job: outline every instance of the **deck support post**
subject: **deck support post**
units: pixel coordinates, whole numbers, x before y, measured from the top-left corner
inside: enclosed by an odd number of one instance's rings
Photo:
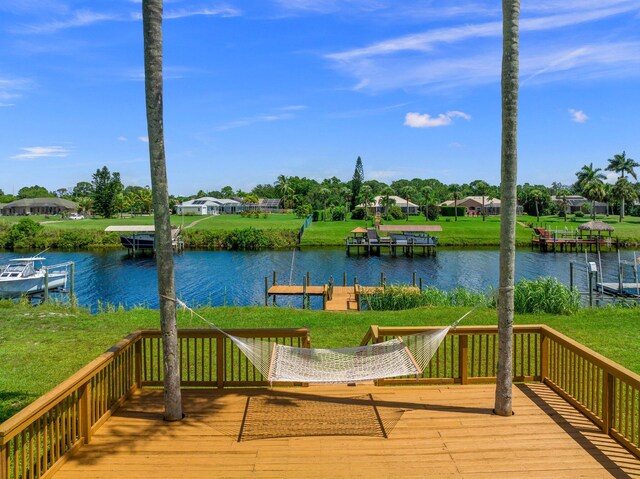
[[[549,359],[549,338],[543,333],[541,333],[540,352],[540,381],[544,383],[545,379],[548,377]]]
[[[143,341],[142,337],[139,337],[135,344],[135,350],[134,348],[135,356],[135,378],[136,388],[139,389],[142,387],[142,341]]]
[[[223,389],[224,385],[224,374],[225,370],[224,351],[224,338],[220,333],[216,340],[216,384],[218,389]]]
[[[4,443],[0,439],[0,479],[9,479],[10,470],[9,465],[9,445]]]
[[[265,276],[265,282],[264,280],[265,290],[265,294],[264,298],[265,302],[265,306],[268,306],[268,296],[269,298],[268,289],[268,276]]]
[[[74,299],[75,293],[74,287],[75,279],[75,264],[73,261],[70,265],[69,291],[69,299],[71,303],[71,304],[75,304],[75,297]]]
[[[603,423],[602,429],[604,434],[610,435],[614,419],[615,390],[614,377],[608,371],[603,371],[602,409]]]
[[[593,272],[589,271],[588,279],[589,297],[589,306],[593,308]]]
[[[570,289],[573,289],[574,285],[574,263],[572,262],[570,262]]]
[[[84,440],[84,444],[89,444],[91,439],[91,418],[92,414],[91,407],[91,382],[87,381],[80,389],[79,411],[80,425],[80,437]]]
[[[468,342],[469,336],[464,334],[459,336],[459,372],[461,383],[462,385],[468,384]]]
[[[415,270],[412,275],[413,288],[414,287],[416,287],[417,277],[417,273]]]

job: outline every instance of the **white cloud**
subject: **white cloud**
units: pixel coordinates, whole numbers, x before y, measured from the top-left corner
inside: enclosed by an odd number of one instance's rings
[[[241,16],[241,11],[232,7],[224,6],[219,7],[216,7],[193,9],[184,8],[164,11],[163,16],[164,19],[176,19],[194,16],[219,16],[223,18]]]
[[[215,131],[225,131],[231,129],[248,126],[258,123],[279,121],[286,120],[293,118],[293,115],[289,113],[283,113],[285,114],[267,115],[261,115],[253,117],[249,117],[238,120],[231,121],[225,124],[219,125],[214,128]]]
[[[74,28],[88,26],[97,23],[108,21],[119,21],[128,20],[131,18],[108,13],[103,13],[86,10],[80,10],[73,13],[66,18],[60,20],[56,20],[40,24],[34,24],[25,26],[17,31],[20,33],[33,33],[37,34],[52,33],[70,28]]]
[[[128,141],[127,137],[126,137],[122,135],[120,136],[118,136],[117,139],[119,141],[124,142]]]
[[[462,118],[466,120],[470,120],[471,116],[463,112],[457,111],[452,111],[440,114],[436,117],[432,117],[428,114],[422,114],[415,112],[406,113],[404,125],[414,128],[430,128],[450,125],[453,121],[453,118]]]
[[[307,106],[305,105],[291,105],[283,107],[282,106],[282,110],[289,111],[298,111],[307,109]]]
[[[579,123],[584,123],[590,118],[581,110],[570,109],[568,110],[571,115],[572,119],[572,121]]]
[[[138,136],[137,140],[138,139],[141,142],[145,143],[149,143],[149,141],[148,136]]]
[[[67,157],[70,151],[69,149],[61,146],[36,146],[34,147],[25,147],[19,149],[25,152],[10,157],[11,160],[31,160],[39,158],[62,158]]]

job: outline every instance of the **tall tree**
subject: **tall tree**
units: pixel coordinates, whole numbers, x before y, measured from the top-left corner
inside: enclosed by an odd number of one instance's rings
[[[389,207],[395,204],[395,200],[391,198],[395,193],[393,189],[389,186],[385,186],[380,193],[382,197],[381,199],[381,204],[384,208],[385,215],[389,213]]]
[[[162,0],[142,0],[144,43],[145,92],[153,202],[154,206],[155,241],[162,341],[163,346],[164,390],[164,419],[170,421],[177,421],[183,418],[180,384],[180,367],[178,353],[174,267],[170,219],[170,215],[164,141],[163,114],[163,84],[162,67],[163,61],[162,46],[162,22],[163,4]]]
[[[352,211],[355,206],[356,201],[352,199],[352,192],[349,188],[345,187],[340,188],[342,198],[345,200],[345,210],[344,221],[347,221],[347,217],[349,212],[349,207],[351,201],[352,206],[353,205],[351,209]]]
[[[427,185],[422,187],[420,191],[422,198],[424,198],[425,206],[425,218],[427,222],[429,219],[429,209],[431,197],[433,193],[433,187]]]
[[[489,191],[490,187],[486,181],[482,180],[476,180],[470,183],[471,188],[472,187],[474,195],[481,196],[482,200],[482,207],[481,211],[484,222],[486,220],[485,199]]]
[[[519,81],[519,26],[520,0],[502,0],[503,18],[503,50],[501,84],[502,108],[501,172],[501,206],[498,317],[498,330],[499,345],[495,400],[495,413],[504,416],[512,416],[512,352],[514,308],[515,237],[517,202],[517,128]]]
[[[351,185],[351,202],[352,210],[355,206],[358,198],[360,194],[361,189],[364,182],[364,174],[362,160],[358,155],[356,162],[355,170],[352,178]]]
[[[454,183],[454,184],[449,185],[449,190],[450,194],[454,201],[454,214],[455,220],[457,223],[458,216],[458,212],[457,208],[458,200],[460,197],[461,192],[461,188],[460,185]]]
[[[360,197],[365,208],[365,221],[367,221],[369,216],[369,210],[370,204],[373,194],[371,186],[367,185],[363,185],[360,191]]]
[[[537,221],[539,222],[540,220],[540,210],[539,206],[540,202],[544,199],[544,193],[540,190],[536,188],[530,190],[528,195],[530,199],[534,202]]]
[[[54,197],[56,194],[51,193],[45,188],[38,185],[33,185],[35,186],[24,187],[19,190],[17,196],[19,199],[28,198],[39,198]]]
[[[557,193],[556,197],[559,201],[559,205],[561,208],[564,214],[564,221],[566,222],[567,221],[567,217],[568,211],[567,213],[568,199],[569,193],[567,189],[561,188]]]
[[[595,201],[601,202],[606,199],[606,189],[604,183],[599,179],[595,178],[586,183],[583,187],[583,193],[586,198],[591,201],[591,215],[594,220],[596,218]]]
[[[588,165],[583,165],[581,169],[576,173],[577,179],[578,179],[577,184],[581,191],[583,190],[585,185],[591,181],[595,179],[600,180],[605,180],[606,176],[602,173],[601,174],[602,168],[593,168],[593,162]]]
[[[327,188],[322,187],[324,188],[320,188],[318,192],[321,197],[323,201],[323,221],[326,221],[327,199],[328,200],[331,194],[331,191]]]
[[[613,171],[622,175],[619,177],[625,179],[625,173],[628,174],[637,180],[637,175],[633,169],[640,166],[635,160],[626,157],[626,153],[624,150],[621,154],[614,155],[614,158],[608,160],[609,164],[606,168],[607,171]],[[625,199],[623,195],[621,199],[620,217],[620,221],[623,220],[625,213]]]
[[[402,194],[405,198],[406,200],[406,221],[409,221],[409,202],[416,197],[417,193],[416,189],[411,185],[407,185],[402,188]]]
[[[624,217],[623,211],[625,200],[629,202],[633,202],[638,199],[638,195],[633,185],[626,179],[628,178],[620,177],[612,188],[611,190],[612,196],[621,202],[619,221],[622,222]]]
[[[116,172],[111,173],[105,165],[102,169],[98,169],[92,176],[93,192],[92,196],[93,202],[93,208],[94,212],[106,218],[110,218],[116,212],[116,203],[117,195],[123,191],[123,186],[120,179],[120,174]]]

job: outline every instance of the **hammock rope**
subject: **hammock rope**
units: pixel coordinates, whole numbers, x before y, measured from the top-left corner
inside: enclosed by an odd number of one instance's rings
[[[350,348],[330,349],[305,348],[288,346],[253,338],[246,338],[230,335],[203,317],[180,300],[175,298],[177,304],[202,320],[231,340],[268,382],[300,382],[334,384],[355,383],[401,376],[420,376],[433,357],[449,331],[476,308],[471,310],[449,326],[425,332],[392,339],[384,342]]]

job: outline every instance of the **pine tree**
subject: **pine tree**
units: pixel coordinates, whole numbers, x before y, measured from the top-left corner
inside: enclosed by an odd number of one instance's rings
[[[112,175],[105,165],[102,169],[98,169],[92,176],[93,193],[92,197],[93,201],[93,210],[98,214],[106,218],[110,218],[115,211],[115,203],[117,195],[123,191],[123,186],[120,179],[120,174],[115,171]]]
[[[360,157],[358,157],[356,163],[355,169],[351,183],[351,193],[352,191],[351,200],[351,209],[353,210],[355,207],[360,194],[360,191],[364,182],[364,174],[362,161]]]

